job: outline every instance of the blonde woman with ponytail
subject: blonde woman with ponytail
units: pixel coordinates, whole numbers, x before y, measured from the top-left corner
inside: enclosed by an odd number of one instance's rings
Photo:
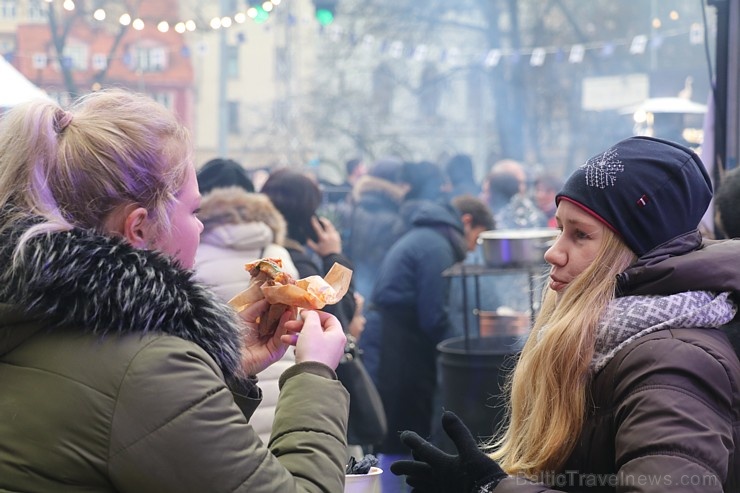
[[[394,462],[390,471],[404,476],[415,493],[541,492],[564,491],[645,492],[740,492],[740,362],[721,327],[734,320],[740,295],[740,242],[703,240],[697,226],[712,197],[711,181],[696,153],[670,141],[633,136],[588,160],[571,175],[557,196],[557,223],[562,233],[544,256],[551,269],[540,312],[505,389],[509,398],[506,421],[497,440],[480,445],[453,412],[444,412],[441,424],[458,449],[456,456],[444,453],[412,431],[404,431],[399,439],[413,451],[414,460]]]
[[[255,321],[269,309],[266,302],[256,303],[239,317],[227,304],[193,278],[192,268],[203,226],[198,217],[200,198],[188,133],[171,112],[146,96],[113,89],[87,95],[66,109],[48,101],[35,101],[9,110],[0,126],[0,491],[159,493],[341,491],[344,485],[349,397],[334,373],[347,340],[337,319],[325,312],[303,311],[301,320],[290,320],[294,313],[285,313],[274,336],[259,339]],[[269,446],[262,442],[249,420],[263,397],[254,375],[279,360],[293,344],[296,363],[279,377],[281,389]]]

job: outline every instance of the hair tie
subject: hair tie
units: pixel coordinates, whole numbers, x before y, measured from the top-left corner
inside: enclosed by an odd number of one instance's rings
[[[57,134],[61,135],[68,126],[69,126],[73,119],[73,114],[60,108],[56,111],[54,116],[53,125],[54,129]]]

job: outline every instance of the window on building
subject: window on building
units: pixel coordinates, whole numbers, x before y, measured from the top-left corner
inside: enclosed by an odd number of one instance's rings
[[[172,92],[159,92],[151,93],[150,96],[157,102],[161,104],[170,110],[174,110],[174,98]]]
[[[28,20],[33,21],[47,21],[47,7],[49,3],[43,0],[28,0],[27,7],[27,12]]]
[[[17,14],[16,13],[16,8],[17,0],[0,0],[0,18],[5,19],[15,19]]]
[[[144,72],[157,72],[164,71],[168,65],[167,51],[164,47],[140,46],[134,47],[134,69]]]
[[[0,53],[9,53],[14,52],[15,48],[15,44],[14,39],[4,39],[0,38]]]
[[[107,65],[107,55],[100,53],[95,53],[92,57],[92,68],[98,71],[106,69]]]
[[[228,101],[227,106],[227,125],[229,134],[237,135],[241,133],[240,128],[240,103],[237,101]]]
[[[384,116],[390,115],[392,110],[395,84],[393,78],[393,73],[389,66],[385,64],[381,64],[373,71],[372,88],[373,98],[376,103],[376,109],[379,115]]]
[[[226,71],[228,79],[237,79],[239,76],[239,45],[227,45],[226,48]]]
[[[289,107],[287,100],[276,100],[273,104],[273,121],[279,124],[285,125],[288,120]]]
[[[89,49],[86,45],[79,43],[68,43],[63,52],[63,63],[68,64],[68,67],[74,70],[87,70],[88,66]]]
[[[421,116],[428,118],[434,117],[438,115],[439,108],[441,97],[441,83],[439,73],[434,65],[430,64],[424,67],[421,78],[419,97],[419,108]]]
[[[482,90],[484,86],[484,75],[481,70],[474,68],[468,72],[466,83],[467,87],[466,94],[466,98],[468,114],[473,121],[477,121],[482,114],[484,94]]]
[[[47,57],[46,53],[35,53],[32,57],[32,68],[39,70],[46,68],[47,64]]]
[[[165,48],[161,47],[155,47],[150,49],[150,71],[163,71],[167,66],[167,52]]]

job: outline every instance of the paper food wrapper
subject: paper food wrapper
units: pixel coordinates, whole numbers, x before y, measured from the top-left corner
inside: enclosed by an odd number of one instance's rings
[[[296,307],[310,309],[321,309],[325,306],[337,303],[348,291],[352,275],[352,270],[336,262],[324,277],[312,276],[296,280],[296,284],[277,284],[272,286],[262,285],[252,285],[231,299],[229,303],[238,313],[251,304],[264,298],[271,304],[283,304]]]

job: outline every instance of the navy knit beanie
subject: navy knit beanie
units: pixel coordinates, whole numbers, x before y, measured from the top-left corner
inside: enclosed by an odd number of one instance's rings
[[[626,139],[590,159],[572,174],[556,197],[556,203],[567,200],[577,205],[597,218],[618,234],[639,257],[671,239],[696,229],[712,198],[712,187],[710,179],[701,160],[692,150],[673,142],[655,138],[639,136]]]

